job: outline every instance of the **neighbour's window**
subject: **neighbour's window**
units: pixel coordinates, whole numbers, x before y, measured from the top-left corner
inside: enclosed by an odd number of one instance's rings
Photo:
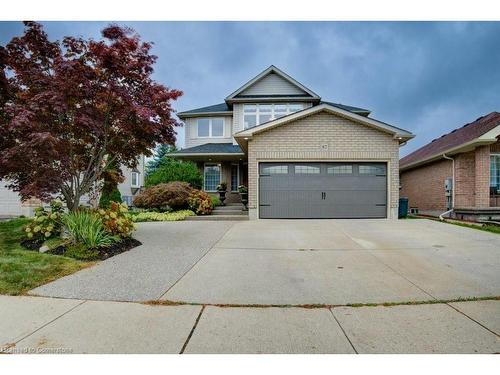
[[[320,172],[320,167],[312,166],[300,165],[296,165],[295,168],[295,174],[319,174]]]
[[[232,164],[231,167],[231,191],[234,192],[238,191],[239,177],[239,165],[237,164]]]
[[[277,165],[273,166],[267,166],[262,168],[262,173],[265,174],[287,174],[288,172],[288,165]]]
[[[374,175],[385,175],[385,171],[383,167],[379,166],[369,165],[360,165],[359,168],[359,174]]]
[[[197,137],[224,137],[224,120],[221,118],[201,118],[197,120]]]
[[[490,195],[500,195],[500,154],[493,154],[491,155],[490,156]]]
[[[135,188],[140,187],[139,178],[139,172],[131,172],[131,187]]]
[[[221,176],[221,168],[219,164],[205,164],[204,169],[204,190],[207,191],[212,192],[216,191],[217,186],[220,184]]]
[[[327,169],[327,173],[330,174],[352,174],[352,165],[340,165],[338,166],[328,167]]]
[[[290,114],[301,110],[305,107],[302,103],[278,103],[274,104],[244,104],[243,114],[244,128],[247,129]]]

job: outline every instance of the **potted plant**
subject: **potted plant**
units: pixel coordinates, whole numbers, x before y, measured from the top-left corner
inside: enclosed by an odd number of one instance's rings
[[[225,205],[224,201],[226,200],[227,184],[226,182],[222,182],[217,186],[216,190],[218,191],[222,207],[223,206]]]
[[[239,186],[238,187],[238,191],[240,194],[241,199],[242,203],[244,206],[244,210],[248,210],[247,206],[248,202],[248,189],[245,185],[241,185]]]

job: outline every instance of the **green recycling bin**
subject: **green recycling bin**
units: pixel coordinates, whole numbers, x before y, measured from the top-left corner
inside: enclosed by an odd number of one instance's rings
[[[399,199],[399,205],[398,214],[398,218],[406,218],[408,214],[408,198],[404,197],[400,198]]]

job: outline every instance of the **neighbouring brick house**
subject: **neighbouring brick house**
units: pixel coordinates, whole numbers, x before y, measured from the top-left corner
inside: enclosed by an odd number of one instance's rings
[[[449,216],[461,219],[472,220],[500,220],[500,113],[493,112],[436,139],[400,160],[400,179],[401,189],[400,196],[409,198],[409,207],[416,209],[421,213],[436,216],[453,208]]]
[[[399,146],[414,136],[410,132],[371,118],[369,110],[322,100],[318,95],[276,67],[271,66],[228,96],[223,103],[177,113],[185,123],[185,148],[169,155],[196,163],[204,175],[204,191],[214,193],[219,182],[226,182],[229,189],[229,201],[238,201],[237,187],[241,184],[248,185],[249,201],[249,215],[251,219],[298,218],[397,218],[399,190]]]

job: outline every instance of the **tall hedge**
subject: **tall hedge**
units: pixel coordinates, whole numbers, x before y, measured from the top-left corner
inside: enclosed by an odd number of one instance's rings
[[[201,189],[203,182],[203,178],[202,174],[198,168],[194,163],[182,161],[166,157],[161,160],[159,167],[152,173],[146,177],[146,180],[145,184],[147,188],[161,183],[165,183],[177,181],[186,182],[190,184],[194,188]]]

